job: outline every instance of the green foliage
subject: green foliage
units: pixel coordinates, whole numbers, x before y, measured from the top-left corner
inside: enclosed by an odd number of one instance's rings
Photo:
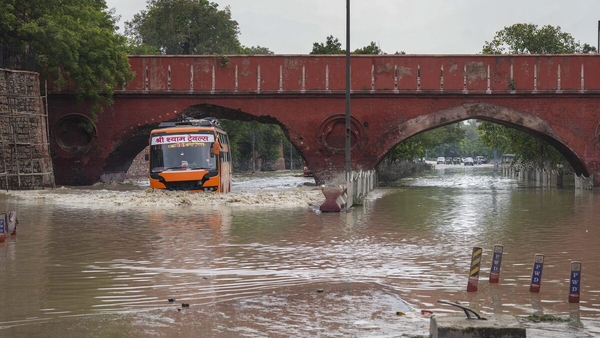
[[[515,161],[521,160],[521,163],[543,169],[554,168],[564,166],[568,166],[568,163],[560,153],[546,142],[531,135],[512,128],[490,122],[484,121],[479,125],[478,129],[481,135],[482,142],[489,147],[497,149],[503,153],[515,153]]]
[[[32,1],[3,0],[0,5],[0,39],[4,44],[16,47],[28,46],[34,49],[41,76],[53,80],[56,87],[69,85],[69,89],[75,94],[79,103],[88,98],[92,103],[90,110],[92,119],[96,119],[96,113],[101,110],[101,104],[112,104],[113,89],[130,80],[134,76],[130,72],[125,37],[116,33],[116,18],[113,12],[108,11],[104,1],[84,0],[54,0]]]
[[[393,162],[397,160],[411,160],[415,158],[421,158],[425,157],[426,150],[420,136],[425,134],[420,134],[402,142],[397,145],[386,155],[385,162]]]
[[[425,157],[426,153],[429,155],[429,151],[435,152],[436,147],[438,153],[441,152],[443,157],[446,151],[454,146],[455,150],[449,150],[457,154],[460,141],[465,138],[465,130],[460,123],[456,123],[438,128],[418,134],[396,145],[386,156],[385,161],[408,160]]]
[[[229,63],[229,59],[227,56],[221,55],[215,55],[215,57],[218,62],[220,67],[224,68],[228,67]]]
[[[561,30],[560,26],[555,26],[547,25],[538,29],[538,25],[518,23],[498,31],[491,42],[486,41],[483,47],[483,54],[564,54],[596,52],[596,48],[587,44],[582,45],[572,37],[572,35]]]
[[[473,157],[478,156],[485,156],[491,158],[493,154],[493,150],[489,147],[483,143],[482,139],[478,131],[476,121],[474,120],[468,120],[467,124],[462,123],[461,127],[465,129],[466,137],[459,142],[459,155],[463,157],[469,156]]]
[[[127,48],[127,53],[130,55],[159,55],[161,54],[159,49],[153,46],[148,45],[144,44],[139,45],[135,43],[132,39],[128,39]]]
[[[334,38],[331,34],[326,39],[325,44],[321,43],[316,43],[318,42],[313,43],[313,48],[310,54],[324,55],[329,54],[345,54],[345,49],[342,48],[342,45],[338,38]]]
[[[439,128],[424,133],[429,140],[428,149],[433,149],[431,153],[436,156],[463,156],[461,147],[461,143],[465,139],[466,135],[465,125],[462,123],[456,123]]]
[[[493,154],[493,144],[483,137],[488,135],[480,131],[475,120],[468,120],[467,123],[463,122],[456,123],[431,130],[418,134],[402,142],[392,149],[386,156],[383,162],[392,162],[396,160],[408,160],[425,157],[434,158],[440,156],[449,157],[484,156],[492,158]],[[495,124],[489,124],[493,127],[500,126]],[[506,142],[498,139],[498,143]]]
[[[217,54],[221,55],[242,53],[243,49],[238,39],[239,31],[237,22],[231,18],[231,12],[229,6],[222,10],[218,10],[218,4],[204,0],[148,0],[146,9],[135,15],[131,21],[126,22],[126,35],[132,39],[136,45],[144,45],[155,46],[162,54],[177,55],[204,55]]]
[[[257,46],[253,46],[249,47],[243,46],[242,49],[241,53],[243,54],[254,55],[258,54],[259,55],[265,55],[274,54],[274,52],[270,50],[270,49],[266,47],[262,47],[258,45]]]
[[[244,163],[248,163],[252,158],[253,142],[254,144],[254,150],[257,154],[258,158],[268,161],[278,159],[281,155],[281,150],[282,142],[285,138],[284,133],[278,125],[268,124],[263,124],[256,122],[247,122],[221,119],[220,122],[228,133],[231,145],[232,157],[237,160]]]
[[[547,323],[551,322],[558,323],[562,322],[565,323],[572,322],[573,320],[572,318],[568,317],[563,317],[554,315],[546,314],[533,314],[522,318],[525,320],[534,323],[543,323],[541,322]]]
[[[326,43],[319,43],[317,42],[313,43],[313,48],[310,54],[317,55],[346,54],[346,52],[338,38],[334,38],[331,34],[326,39]],[[380,55],[384,53],[373,40],[369,45],[355,50],[351,54],[365,54]]]
[[[380,48],[376,43],[372,41],[370,44],[364,47],[357,49],[352,53],[355,54],[366,54],[379,55],[384,54],[382,50]]]

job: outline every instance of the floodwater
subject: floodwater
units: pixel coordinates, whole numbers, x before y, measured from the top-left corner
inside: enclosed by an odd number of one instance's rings
[[[288,171],[235,177],[234,193],[224,195],[153,191],[139,184],[0,193],[0,211],[18,210],[18,236],[0,244],[0,337],[380,337],[429,336],[429,319],[420,312],[426,310],[438,315],[462,315],[455,308],[436,302],[440,300],[459,301],[489,318],[499,314],[517,315],[550,314],[566,318],[568,322],[533,324],[525,322],[528,337],[592,337],[600,335],[600,192],[538,187],[493,174],[491,168],[444,166],[416,178],[404,179],[394,186],[373,190],[364,204],[346,213],[320,213],[317,207],[324,201],[318,188],[308,185],[313,180]],[[568,304],[570,261],[582,261],[581,303]],[[473,246],[483,247],[479,291],[466,293]],[[540,293],[529,293],[534,254],[545,254]],[[488,283],[494,244],[504,245],[499,284]]]

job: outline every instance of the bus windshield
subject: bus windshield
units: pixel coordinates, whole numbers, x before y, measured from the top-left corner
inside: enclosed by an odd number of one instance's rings
[[[197,170],[199,169],[211,171],[217,170],[217,160],[213,152],[214,134],[189,134],[171,134],[156,136],[152,136],[150,151],[150,171],[154,173],[170,170]]]

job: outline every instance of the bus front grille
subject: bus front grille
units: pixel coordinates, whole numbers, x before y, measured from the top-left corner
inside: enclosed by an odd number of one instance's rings
[[[167,190],[178,191],[193,190],[197,190],[202,188],[201,182],[197,181],[199,180],[195,180],[193,181],[183,181],[169,182],[165,182],[166,188]]]

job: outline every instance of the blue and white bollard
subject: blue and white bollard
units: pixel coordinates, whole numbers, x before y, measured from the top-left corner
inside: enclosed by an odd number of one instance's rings
[[[3,213],[0,213],[0,243],[4,242],[6,241],[7,223],[7,215]]]
[[[580,288],[581,274],[582,266],[581,262],[573,261],[571,264],[570,287],[568,302],[571,303],[579,303],[580,299]]]
[[[494,247],[492,264],[489,279],[489,283],[498,283],[499,281],[500,270],[502,258],[503,250],[503,246],[501,245],[495,245]]]
[[[544,255],[542,254],[536,254],[534,260],[531,282],[529,291],[532,292],[539,293],[541,285],[542,271],[543,271]]]

